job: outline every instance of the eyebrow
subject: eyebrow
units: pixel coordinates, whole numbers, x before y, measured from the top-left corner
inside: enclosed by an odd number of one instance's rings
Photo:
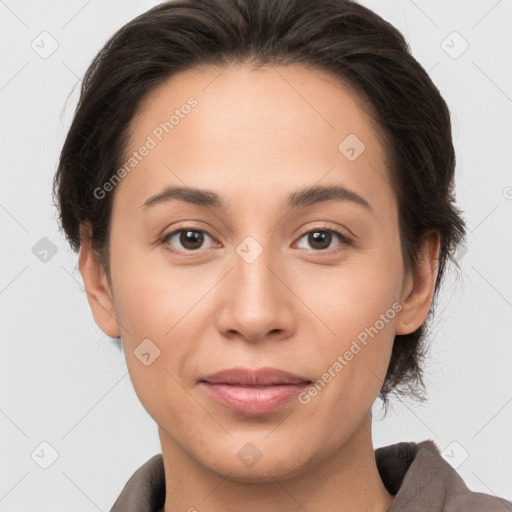
[[[372,210],[370,203],[358,194],[340,185],[333,186],[316,186],[302,189],[292,193],[289,195],[285,204],[291,209],[302,207],[306,207],[311,205],[329,201],[350,202],[361,206],[370,211]],[[165,188],[163,191],[147,199],[142,206],[140,210],[144,211],[153,206],[159,204],[166,203],[173,200],[177,200],[200,206],[218,209],[219,210],[226,210],[227,206],[221,196],[214,191],[187,187],[175,187],[171,186]]]

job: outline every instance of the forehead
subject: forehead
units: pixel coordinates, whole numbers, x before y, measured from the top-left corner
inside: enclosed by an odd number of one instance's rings
[[[131,123],[131,135],[123,164],[127,164],[131,155],[146,146],[150,148],[129,165],[115,195],[122,194],[130,204],[142,204],[146,198],[168,184],[240,192],[250,188],[256,196],[268,198],[269,184],[277,190],[288,185],[311,185],[320,181],[339,182],[368,196],[377,198],[387,184],[386,154],[367,104],[350,88],[328,73],[295,65],[285,66],[267,66],[257,69],[241,64],[224,68],[202,67],[180,72],[151,91],[141,104]]]

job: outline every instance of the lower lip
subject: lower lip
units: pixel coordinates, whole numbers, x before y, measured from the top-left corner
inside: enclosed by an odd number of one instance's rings
[[[295,398],[307,387],[308,383],[300,384],[279,385],[271,386],[255,386],[247,387],[223,384],[212,384],[205,382],[201,382],[207,393],[214,399],[221,404],[232,410],[248,414],[261,414],[273,412]]]

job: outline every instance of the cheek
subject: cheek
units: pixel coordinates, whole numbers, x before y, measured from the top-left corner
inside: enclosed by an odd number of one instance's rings
[[[145,407],[151,409],[156,400],[166,402],[165,393],[177,392],[172,376],[175,372],[168,360],[172,354],[173,365],[186,358],[187,340],[175,336],[173,332],[178,331],[185,316],[188,304],[194,304],[183,295],[198,296],[190,287],[186,287],[183,293],[182,283],[165,275],[165,271],[151,264],[136,250],[121,251],[113,250],[112,255],[112,279],[115,313],[120,326],[125,358],[136,393]]]
[[[183,372],[187,362],[191,359],[196,348],[191,340],[198,339],[198,333],[194,331],[194,311],[190,309],[207,290],[207,284],[190,286],[195,280],[190,276],[180,279],[176,278],[165,280],[166,272],[153,267],[139,271],[128,272],[118,276],[117,287],[114,283],[116,294],[116,313],[122,325],[122,340],[127,366],[134,389],[141,403],[150,416],[159,424],[169,425],[173,431],[186,433],[187,418],[198,413],[197,406],[185,390]],[[184,281],[188,282],[189,286],[184,285]],[[125,272],[129,268],[124,266]]]
[[[186,323],[188,313],[203,295],[211,288],[213,281],[198,278],[192,266],[173,269],[163,256],[156,257],[141,250],[134,250],[120,255],[112,272],[116,314],[124,332],[124,337],[132,343],[136,343],[146,338],[164,341],[168,337],[172,337],[173,331],[181,326],[181,322]],[[154,249],[155,254],[162,249]]]
[[[331,326],[336,335],[324,337],[324,342],[319,349],[321,360],[316,367],[324,370],[325,381],[329,379],[329,375],[335,374],[336,378],[331,379],[340,385],[340,391],[348,397],[361,398],[364,393],[371,395],[376,388],[380,388],[386,372],[390,357],[395,334],[395,320],[401,307],[398,302],[392,302],[392,298],[388,295],[378,297],[374,295],[372,300],[357,301],[357,297],[353,296],[351,301],[343,301],[338,310],[333,310],[330,317]]]
[[[185,439],[191,435],[190,425],[196,422],[198,416],[204,415],[204,411],[186,388],[181,383],[181,378],[178,370],[169,363],[169,359],[174,359],[174,346],[172,347],[163,347],[159,356],[150,364],[146,367],[137,356],[126,354],[127,365],[134,390],[142,406],[158,425],[165,426],[166,430],[173,433],[179,439]]]
[[[311,287],[306,302],[314,305],[315,312],[322,321],[321,330],[324,334],[315,340],[316,349],[313,358],[313,365],[320,373],[320,381],[312,391],[311,402],[317,400],[325,406],[315,410],[322,411],[337,410],[339,414],[350,412],[357,416],[371,406],[381,388],[389,362],[395,334],[395,325],[398,314],[402,307],[400,303],[401,265],[399,251],[375,251],[359,259],[354,258],[342,268],[331,270],[329,275],[322,269],[317,270],[317,275],[311,276],[315,286]],[[329,415],[323,419],[329,424],[332,419]]]
[[[306,394],[301,397],[301,403],[307,408],[314,411],[315,422],[326,436],[330,436],[330,442],[334,446],[343,438],[351,434],[350,430],[357,427],[371,408],[380,391],[389,364],[394,337],[394,319],[396,315],[396,302],[394,307],[385,300],[381,300],[383,305],[367,302],[367,306],[355,303],[346,303],[347,310],[332,323],[337,334],[336,338],[326,338],[323,344],[314,351],[314,365],[318,370],[317,380],[306,390]]]
[[[379,321],[379,330],[388,330],[393,327],[396,310],[387,311],[401,298],[402,268],[399,253],[374,250],[348,258],[338,267],[329,267],[311,266],[295,284],[296,288],[313,311],[326,327],[321,329],[331,335],[331,339],[338,340],[342,344],[348,340],[356,337],[367,328],[372,326],[387,312],[384,326]]]

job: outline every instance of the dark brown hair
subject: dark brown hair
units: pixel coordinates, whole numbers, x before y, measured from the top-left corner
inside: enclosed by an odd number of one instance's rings
[[[404,265],[408,271],[415,268],[422,243],[429,232],[436,230],[441,234],[441,246],[434,300],[437,294],[447,260],[455,261],[454,254],[465,233],[465,224],[456,206],[453,193],[455,162],[449,109],[427,73],[411,54],[409,46],[399,31],[368,8],[348,0],[175,0],[160,4],[132,20],[115,33],[96,56],[84,75],[80,98],[62,150],[54,182],[54,200],[59,211],[60,224],[73,250],[78,251],[80,246],[80,224],[87,220],[92,224],[92,243],[110,279],[109,236],[113,191],[100,200],[93,192],[111,179],[121,164],[130,135],[129,126],[143,100],[157,86],[178,72],[202,65],[223,67],[233,63],[249,63],[255,66],[297,64],[330,73],[363,99],[376,123],[376,130],[386,143],[389,169],[399,208],[399,225]],[[434,301],[425,323],[412,334],[395,336],[390,364],[379,396],[386,406],[389,393],[423,399],[422,362],[426,353],[426,329],[433,312]]]

